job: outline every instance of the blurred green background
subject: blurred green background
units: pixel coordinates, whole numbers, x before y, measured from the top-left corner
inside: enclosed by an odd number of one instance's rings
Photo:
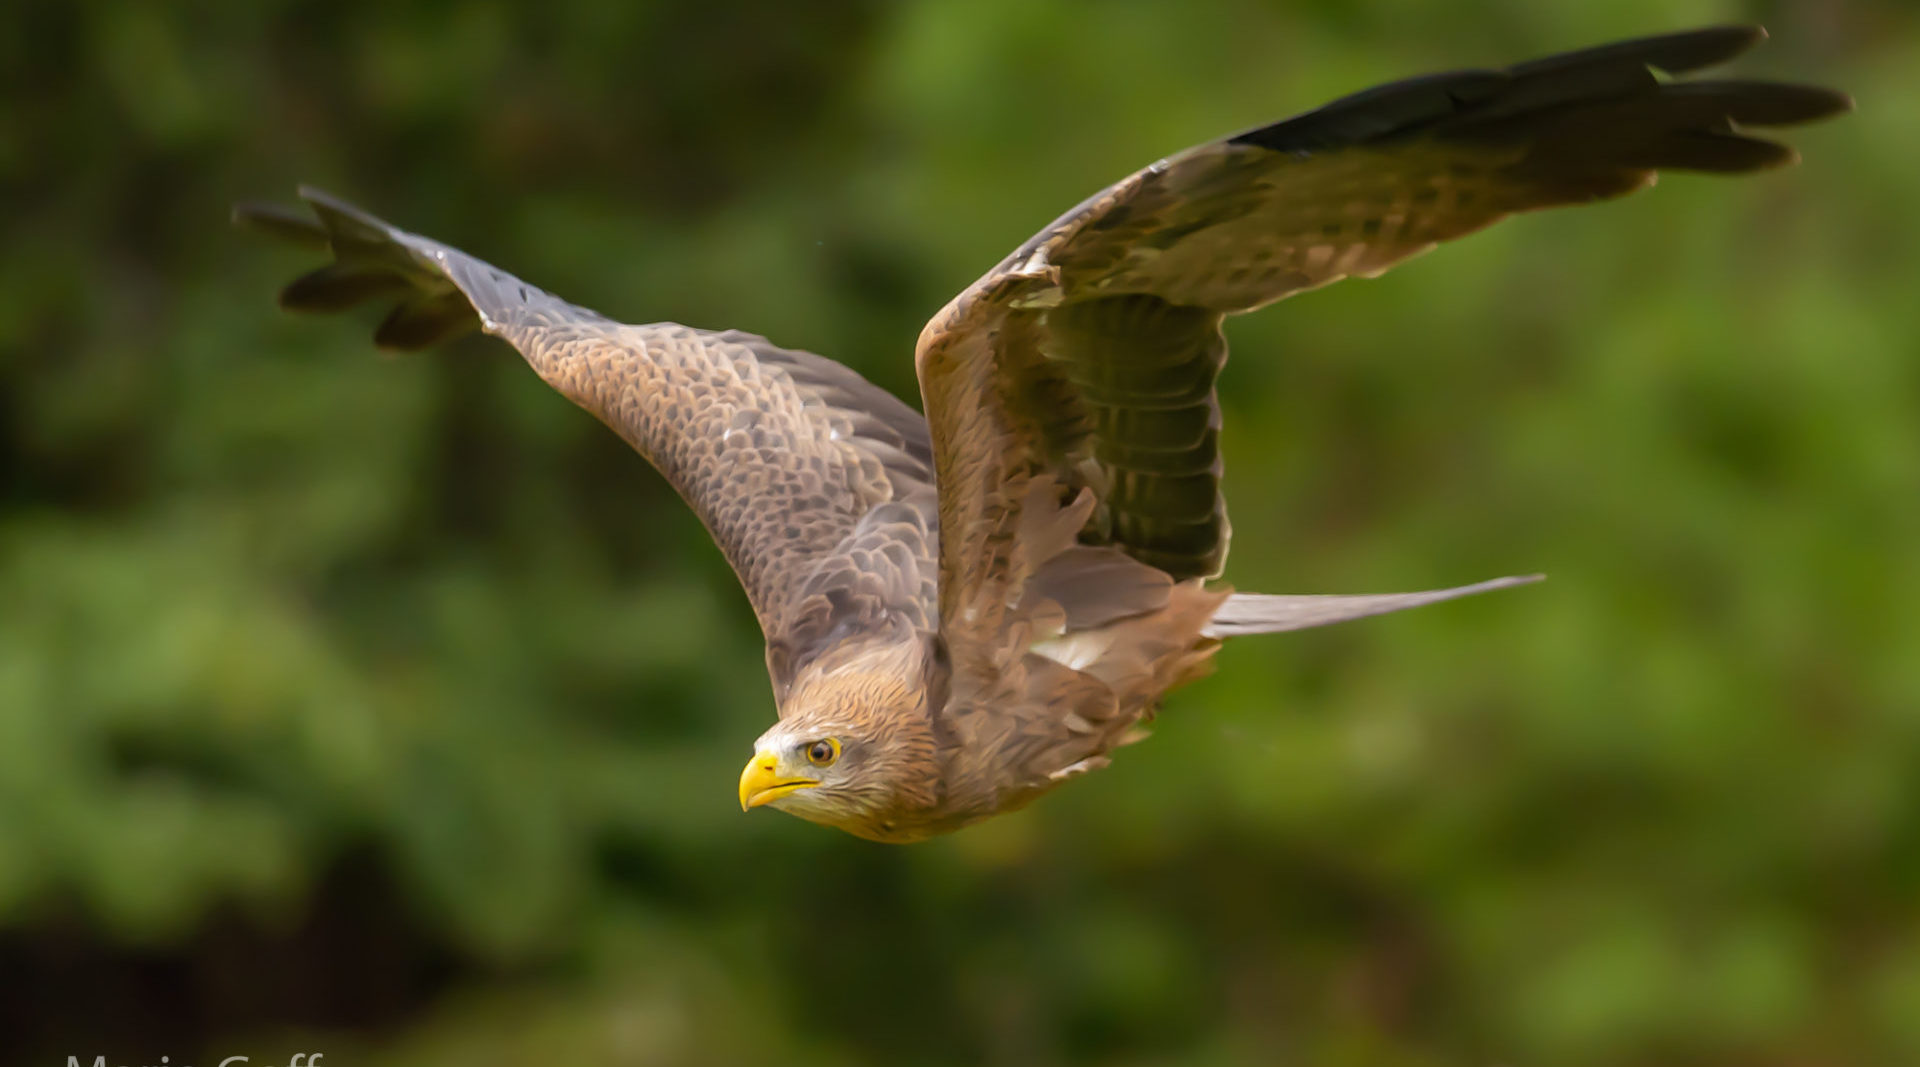
[[[0,18],[0,1063],[201,1063],[322,1051],[331,1067],[732,1064],[1900,1065],[1920,1060],[1920,14],[1891,0],[1368,3],[706,2],[24,2]],[[1738,69],[1847,88],[1860,113],[1790,134],[1807,162],[1747,181],[1675,176],[1630,201],[1514,221],[1371,282],[1343,284],[1236,322],[1224,393],[1237,586],[1302,592],[1416,589],[1543,569],[1547,585],[1382,620],[1229,646],[1216,676],[1173,698],[1152,741],[1030,810],[927,845],[890,849],[736,805],[736,773],[772,713],[753,616],[700,526],[641,460],[485,338],[397,361],[372,354],[370,322],[292,320],[271,299],[311,258],[229,232],[226,206],[314,182],[613,316],[747,329],[833,356],[911,397],[911,347],[924,318],[1013,246],[1088,192],[1161,155],[1386,79],[1732,19],[1765,22],[1775,39]]]

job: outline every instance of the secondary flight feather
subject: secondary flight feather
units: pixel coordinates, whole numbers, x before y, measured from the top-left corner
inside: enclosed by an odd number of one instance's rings
[[[915,357],[925,416],[840,364],[741,332],[620,323],[551,295],[454,248],[397,228],[318,190],[300,190],[311,214],[243,204],[236,221],[330,253],[333,260],[282,290],[283,307],[328,313],[371,301],[394,305],[374,334],[381,347],[418,350],[478,329],[510,342],[546,382],[608,425],[658,468],[705,524],[741,581],[762,628],[779,721],[761,737],[738,785],[742,807],[767,805],[877,841],[918,841],[1024,805],[1072,776],[1102,766],[1173,689],[1201,674],[1221,641],[1390,612],[1532,580],[1512,577],[1423,593],[1344,596],[1240,594],[1214,585],[1229,548],[1215,383],[1226,358],[1223,319],[1352,275],[1367,276],[1517,212],[1617,197],[1652,184],[1661,169],[1743,174],[1793,161],[1791,149],[1749,131],[1834,116],[1851,105],[1839,92],[1765,81],[1673,79],[1734,57],[1765,37],[1757,27],[1720,27],[1627,41],[1498,69],[1436,74],[1373,88],[1296,117],[1174,154],[1099,192],[1030,239],[938,313],[921,333]]]

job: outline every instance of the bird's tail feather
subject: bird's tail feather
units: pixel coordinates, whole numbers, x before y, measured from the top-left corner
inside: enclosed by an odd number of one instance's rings
[[[1500,578],[1454,588],[1411,593],[1348,595],[1302,595],[1232,594],[1217,610],[1202,634],[1213,639],[1305,629],[1373,615],[1389,613],[1488,591],[1539,581],[1545,576],[1538,574]]]

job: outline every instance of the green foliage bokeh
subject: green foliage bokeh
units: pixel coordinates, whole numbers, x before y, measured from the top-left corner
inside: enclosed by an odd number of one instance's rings
[[[957,1],[707,4],[35,1],[10,8],[0,38],[0,798],[0,964],[41,992],[0,1007],[0,1047],[36,1060],[122,1048],[127,1062],[317,1046],[337,1063],[450,1064],[1890,1064],[1920,1062],[1920,139],[1920,25],[1892,0],[1584,4]],[[226,205],[312,182],[613,316],[745,329],[838,358],[907,397],[921,322],[1009,248],[1095,188],[1163,154],[1381,80],[1717,21],[1765,21],[1775,39],[1741,69],[1847,88],[1860,113],[1791,134],[1806,163],[1739,183],[1678,175],[1628,202],[1513,221],[1373,281],[1342,284],[1235,322],[1223,396],[1237,587],[1302,593],[1416,589],[1538,569],[1548,584],[1392,618],[1229,646],[1216,676],[1174,697],[1150,741],[1027,812],[924,846],[892,850],[735,805],[732,782],[771,711],[752,615],[700,526],[644,463],[485,338],[406,360],[374,357],[368,321],[297,321],[273,309],[273,289],[312,260],[227,231]],[[96,977],[197,974],[192,989],[62,984],[75,958]]]

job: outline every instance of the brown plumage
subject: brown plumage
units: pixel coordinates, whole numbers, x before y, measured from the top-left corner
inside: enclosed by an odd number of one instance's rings
[[[1792,161],[1792,150],[1744,131],[1832,116],[1850,105],[1838,92],[1768,82],[1667,79],[1735,56],[1765,36],[1758,28],[1724,27],[1628,41],[1497,70],[1439,74],[1378,87],[1285,121],[1185,151],[1106,188],[1032,238],[932,318],[915,355],[926,417],[837,363],[741,333],[618,323],[554,297],[446,245],[406,233],[315,190],[301,190],[316,219],[259,205],[236,208],[237,220],[332,253],[334,261],[285,288],[284,307],[329,312],[374,299],[398,302],[374,335],[382,346],[416,350],[478,328],[511,342],[544,380],[614,429],[663,473],[699,515],[740,578],[764,631],[779,722],[762,737],[741,781],[742,806],[765,804],[878,841],[917,841],[1023,805],[1127,743],[1169,690],[1203,673],[1220,640],[1389,612],[1529,580],[1515,577],[1435,592],[1370,596],[1263,596],[1207,588],[1224,563],[1230,530],[1221,493],[1215,380],[1226,358],[1222,319],[1349,275],[1368,275],[1516,212],[1618,196],[1651,184],[1662,168],[1742,174]]]

